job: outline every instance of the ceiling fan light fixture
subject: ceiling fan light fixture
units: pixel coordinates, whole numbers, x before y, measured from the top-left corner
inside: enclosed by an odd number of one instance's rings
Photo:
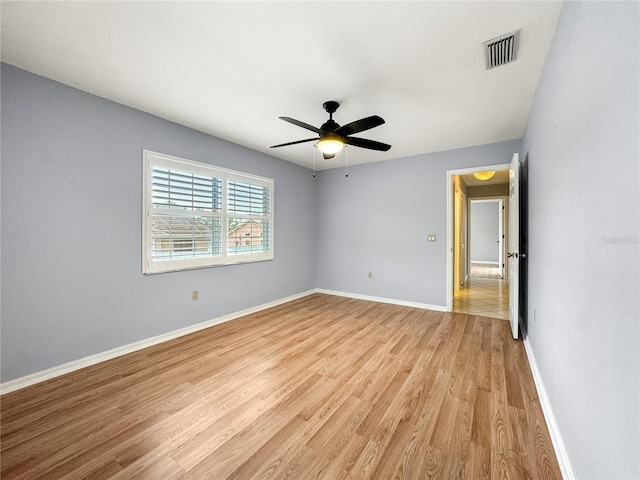
[[[325,154],[329,155],[333,155],[341,151],[344,147],[344,143],[340,139],[333,137],[329,136],[319,140],[316,144],[316,148]]]
[[[475,178],[479,180],[484,181],[491,179],[495,174],[497,172],[493,171],[487,171],[483,172],[477,172],[473,174]]]
[[[313,146],[322,152],[324,159],[331,159],[348,145],[371,150],[388,151],[392,145],[363,138],[354,137],[350,136],[371,129],[386,123],[382,117],[375,115],[360,119],[341,126],[333,120],[332,116],[340,104],[334,100],[323,103],[323,107],[329,115],[329,119],[319,128],[290,117],[281,116],[280,119],[292,124],[313,132],[319,136],[271,146],[270,148],[276,148],[310,142],[315,142]]]

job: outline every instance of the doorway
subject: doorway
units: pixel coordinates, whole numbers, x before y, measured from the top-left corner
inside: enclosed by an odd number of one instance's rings
[[[507,219],[506,214],[507,197],[497,197],[493,198],[469,198],[469,250],[470,260],[469,276],[475,278],[482,278],[505,279],[506,275],[505,261],[506,255],[505,227]]]
[[[503,164],[476,168],[447,171],[448,189],[448,215],[447,310],[509,320],[509,294],[507,274],[503,267],[505,262],[507,197],[508,193],[508,164]],[[483,239],[474,238],[473,223],[473,209],[477,205],[481,205],[480,209],[491,211],[491,228],[485,228],[485,232],[491,229],[491,237]],[[474,179],[474,172],[496,171],[491,181]],[[475,264],[482,264],[486,267],[491,267],[492,276],[479,274]],[[482,221],[482,214],[479,214],[480,221],[485,223],[481,226],[488,227],[486,219]]]

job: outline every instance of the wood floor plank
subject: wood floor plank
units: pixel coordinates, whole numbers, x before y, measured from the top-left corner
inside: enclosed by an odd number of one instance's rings
[[[378,461],[376,469],[372,472],[372,478],[378,478],[383,479],[395,477],[398,469],[403,463],[404,455],[405,450],[406,450],[414,428],[414,426],[404,421],[400,421],[391,435],[391,437]]]
[[[481,480],[487,480],[491,478],[491,469],[490,465],[491,459],[490,449],[472,442],[470,445],[469,458],[465,474],[465,478]]]
[[[487,479],[508,478],[557,479],[561,477],[522,342],[512,340],[507,321],[475,316],[437,312],[321,294],[312,295],[98,364],[0,397],[0,476],[4,479],[206,479],[321,479],[325,480],[401,478],[407,479],[440,478]]]
[[[445,478],[464,478],[468,460],[471,441],[471,429],[473,417],[473,404],[461,399],[456,398],[456,412],[455,421],[450,439],[446,447],[450,460],[445,471]]]
[[[305,445],[315,451],[314,460],[308,463],[306,467],[302,472],[302,478],[308,479],[333,478],[330,473],[334,469],[339,466],[333,465],[340,457],[350,438],[358,437],[355,431],[365,415],[370,410],[370,405],[365,401],[349,396],[339,409],[330,417]]]
[[[445,457],[445,453],[438,449],[428,445],[425,452],[425,456],[423,462],[423,467],[421,471],[424,473],[422,478],[437,479],[445,479],[444,474],[446,468]]]
[[[490,394],[482,389],[477,389],[476,394],[473,413],[473,418],[471,440],[477,445],[490,451],[491,447],[491,398]]]
[[[299,417],[296,416],[274,435],[250,457],[231,474],[227,478],[230,480],[240,480],[253,477],[260,469],[264,463],[269,462],[278,451],[281,446],[292,438],[296,432],[303,428],[306,422]]]
[[[507,419],[511,429],[511,437],[513,440],[513,447],[511,450],[511,463],[516,466],[517,478],[525,480],[532,480],[538,477],[533,468],[536,465],[525,455],[523,455],[524,450],[524,446],[528,432],[524,410],[513,407],[507,407]]]

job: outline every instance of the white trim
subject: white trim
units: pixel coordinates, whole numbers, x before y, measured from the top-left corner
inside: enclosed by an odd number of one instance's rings
[[[446,311],[449,312],[453,311],[453,284],[454,280],[453,267],[453,238],[454,234],[453,230],[454,226],[453,217],[453,197],[454,193],[453,186],[453,178],[454,174],[447,170],[446,180],[447,178],[446,193],[446,213],[447,219],[446,242],[446,285],[445,289],[446,295]]]
[[[0,384],[0,395],[24,388],[89,366],[127,354],[198,331],[251,314],[316,293],[316,288],[280,299],[223,316],[197,324],[123,346],[73,361]]]
[[[385,303],[422,309],[431,310],[442,312],[447,312],[446,307],[441,305],[434,305],[408,301],[387,298],[346,292],[321,289],[316,289],[317,293],[340,296],[345,297],[376,302],[381,303]]]
[[[524,335],[524,340],[523,342],[538,395],[542,409],[562,475],[564,480],[574,480],[577,478],[573,469],[571,461],[553,411],[540,374],[532,349],[528,340],[528,336]]]
[[[500,264],[500,262],[487,261],[481,260],[470,260],[470,263],[478,263],[490,265],[494,265],[499,266]]]
[[[164,342],[251,314],[316,293],[340,296],[382,303],[386,303],[423,309],[446,312],[446,307],[439,305],[434,305],[352,293],[321,289],[316,288],[270,302],[216,318],[211,320],[146,339],[73,361],[0,384],[0,395],[14,391],[90,366]]]
[[[453,177],[457,175],[461,175],[490,170],[500,171],[505,170],[509,170],[510,164],[500,164],[465,168],[461,169],[447,170],[446,175],[446,193],[447,197],[446,202],[447,228],[447,259],[446,282],[446,311],[450,313],[453,309],[453,299],[454,295],[453,284],[453,238],[454,234],[453,209]]]
[[[371,301],[445,312],[445,306],[432,305],[350,293],[320,289],[316,288],[243,310],[197,324],[123,346],[73,361],[0,384],[0,395],[15,391],[59,376],[155,345],[223,323],[316,293],[321,293]]]

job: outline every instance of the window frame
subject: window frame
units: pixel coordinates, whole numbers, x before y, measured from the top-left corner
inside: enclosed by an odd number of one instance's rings
[[[274,241],[274,179],[259,176],[156,152],[144,149],[143,153],[142,224],[142,273],[151,274],[170,272],[273,260],[275,248]],[[205,216],[221,219],[220,255],[213,255],[196,258],[183,258],[158,260],[153,258],[153,213],[163,215],[175,215],[189,218]],[[220,178],[222,186],[220,211],[200,212],[193,210],[179,210],[159,209],[153,207],[153,167],[169,168],[188,173]],[[228,236],[228,218],[262,221],[267,221],[269,226],[265,242],[271,247],[266,251],[243,253],[229,253]],[[259,215],[229,211],[229,181],[241,182],[269,189],[268,213]]]

